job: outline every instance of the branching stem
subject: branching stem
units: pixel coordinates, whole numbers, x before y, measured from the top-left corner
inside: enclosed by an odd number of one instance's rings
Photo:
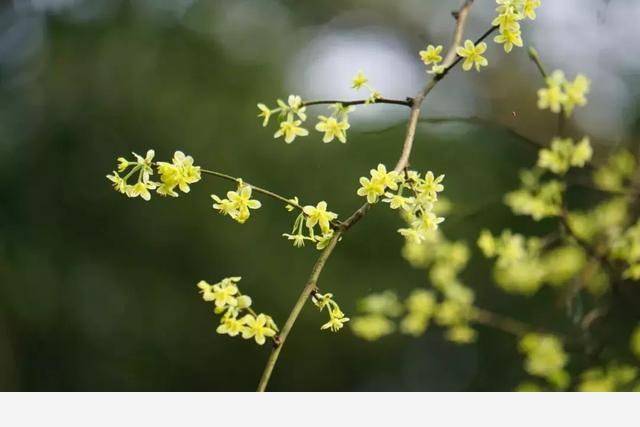
[[[269,357],[258,387],[258,391],[265,391],[281,350],[306,301],[316,287],[319,278],[340,237],[351,227],[364,217],[371,207],[367,202],[345,220],[340,228],[336,230],[334,235],[330,242],[320,255],[313,268],[309,279],[306,285],[289,315],[280,335],[278,342]],[[457,21],[452,44],[444,60],[445,69],[443,73],[433,77],[419,93],[413,99],[409,116],[406,133],[400,157],[393,169],[397,172],[402,171],[409,166],[409,162],[423,101],[433,89],[461,59],[455,52],[461,41],[469,12],[474,0],[467,0],[455,15]],[[497,27],[492,27],[479,38],[478,42],[485,40]]]

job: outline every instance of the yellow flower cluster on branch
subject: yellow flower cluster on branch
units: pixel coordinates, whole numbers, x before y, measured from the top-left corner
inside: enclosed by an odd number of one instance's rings
[[[350,320],[349,318],[345,316],[338,305],[333,298],[333,294],[330,293],[322,294],[316,291],[312,295],[312,302],[321,312],[326,308],[329,315],[329,321],[321,326],[321,330],[331,330],[333,333],[343,328],[344,324]]]
[[[250,210],[258,209],[262,206],[260,201],[251,198],[252,196],[252,187],[246,184],[240,179],[238,179],[238,185],[236,191],[227,191],[227,198],[222,199],[218,196],[212,193],[211,197],[214,201],[213,206],[220,214],[229,216],[236,221],[241,224],[245,223],[250,217]]]
[[[529,374],[546,379],[553,386],[559,390],[563,390],[568,387],[570,379],[568,372],[564,369],[569,359],[568,355],[563,348],[562,343],[556,336],[546,334],[530,333],[522,337],[519,343],[519,350],[526,355],[525,365],[525,369]]]
[[[514,46],[521,47],[523,46],[522,34],[520,22],[525,19],[536,20],[536,10],[541,4],[541,0],[496,0],[498,6],[497,8],[498,16],[493,20],[492,25],[498,27],[500,34],[494,38],[495,43],[503,44],[505,52],[510,53]]]
[[[241,336],[245,339],[254,339],[257,344],[263,345],[267,338],[273,338],[278,331],[278,327],[270,316],[262,313],[258,314],[251,308],[252,300],[249,296],[240,293],[238,286],[241,277],[228,277],[215,284],[210,284],[202,279],[197,285],[204,301],[214,303],[214,310],[216,314],[221,314],[221,321],[215,332],[233,337]]]
[[[396,330],[395,318],[402,317],[399,321],[399,329],[401,333],[417,337],[425,333],[432,319],[441,326],[447,328],[446,339],[461,344],[473,342],[477,334],[470,326],[474,309],[473,305],[474,297],[473,291],[462,283],[458,276],[466,266],[469,258],[469,250],[463,242],[450,242],[438,231],[428,232],[425,240],[419,244],[406,240],[403,255],[414,267],[426,269],[434,290],[415,288],[401,305],[393,291],[369,295],[358,302],[359,315],[353,319],[352,330],[356,336],[372,341],[390,334]]]
[[[351,87],[357,91],[364,88],[368,90],[369,94],[366,100],[365,104],[374,104],[378,100],[382,98],[382,96],[380,92],[371,86],[369,84],[369,80],[367,76],[360,70],[353,78]]]
[[[303,207],[301,213],[297,216],[293,226],[291,234],[285,233],[282,235],[293,242],[294,247],[303,247],[306,241],[315,242],[318,250],[324,249],[334,235],[334,231],[331,225],[332,221],[336,220],[338,216],[336,213],[327,210],[328,205],[325,201],[321,201],[316,206],[308,205]]]
[[[538,221],[547,217],[560,216],[562,212],[562,204],[563,196],[566,186],[563,182],[553,179],[543,182],[541,179],[545,170],[561,176],[565,174],[572,167],[582,168],[592,160],[593,152],[589,138],[586,137],[576,143],[570,138],[554,138],[549,149],[544,148],[539,151],[537,168],[523,171],[520,176],[522,185],[520,189],[511,192],[505,195],[504,201],[516,215],[527,215]]]
[[[122,157],[118,158],[118,171],[106,176],[113,184],[115,190],[131,198],[140,197],[148,202],[151,197],[151,191],[155,190],[159,195],[177,197],[176,187],[186,194],[190,191],[189,185],[199,181],[201,177],[200,167],[193,165],[194,159],[190,156],[186,156],[182,151],[176,151],[171,163],[159,162],[154,165],[153,161],[155,150],[148,150],[144,157],[132,152],[136,160],[128,160]],[[160,176],[160,182],[152,181],[151,177],[154,173],[154,166],[157,166],[157,172]],[[131,178],[134,183],[128,183]]]
[[[582,74],[578,74],[573,81],[567,80],[563,71],[557,69],[545,79],[546,87],[538,90],[538,108],[543,110],[548,109],[557,114],[563,112],[568,118],[572,114],[575,108],[585,106],[587,103],[586,95],[590,92],[590,80]]]

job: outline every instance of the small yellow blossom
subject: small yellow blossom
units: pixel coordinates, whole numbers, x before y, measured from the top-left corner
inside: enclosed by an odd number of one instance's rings
[[[415,197],[403,197],[402,195],[388,192],[384,194],[386,198],[383,199],[383,202],[389,203],[391,209],[401,209],[407,211],[411,210],[412,206],[415,202]]]
[[[311,228],[318,224],[323,234],[331,231],[330,222],[337,218],[337,214],[327,211],[327,204],[325,201],[321,201],[315,206],[305,206],[303,209],[304,214],[307,215],[306,224],[307,227]]]
[[[521,37],[521,30],[509,28],[506,28],[501,30],[499,35],[494,38],[495,42],[503,44],[504,49],[506,53],[512,52],[513,46],[522,47],[523,45],[523,41]]]
[[[272,110],[268,108],[265,104],[261,103],[258,103],[257,106],[260,111],[260,112],[257,117],[261,117],[263,118],[263,122],[262,126],[265,127],[267,126],[272,113]]]
[[[432,45],[428,45],[426,49],[419,52],[421,58],[425,65],[438,64],[443,60],[441,53],[443,49],[442,44],[436,47]]]
[[[481,67],[489,65],[487,59],[482,54],[487,50],[487,44],[483,42],[476,45],[470,40],[466,40],[464,46],[465,47],[457,47],[456,52],[460,57],[464,58],[463,68],[466,72],[475,66],[476,69],[479,73]]]
[[[309,134],[307,130],[299,126],[303,123],[299,120],[294,120],[293,117],[290,117],[286,120],[281,122],[279,130],[274,134],[274,138],[278,138],[284,135],[284,139],[286,143],[290,143],[294,141],[297,136],[306,136]]]
[[[226,334],[232,337],[236,336],[243,332],[245,328],[244,324],[243,319],[238,319],[234,316],[224,316],[221,321],[220,325],[217,327],[216,332],[220,334]]]
[[[345,317],[343,313],[338,309],[331,310],[330,320],[326,323],[321,326],[321,330],[329,329],[333,332],[336,332],[342,328],[347,321],[351,320],[347,317]]]
[[[377,203],[379,197],[383,195],[385,191],[385,187],[381,182],[363,177],[361,177],[360,180],[361,187],[357,191],[358,196],[367,197],[367,202],[371,204]]]
[[[562,112],[563,104],[569,99],[563,89],[563,85],[565,81],[564,73],[559,70],[555,70],[546,80],[547,87],[538,90],[538,109],[549,109],[556,114]]]
[[[324,132],[323,142],[328,143],[332,141],[336,137],[341,143],[346,143],[346,131],[350,127],[349,123],[345,120],[339,121],[334,117],[318,116],[320,121],[315,128],[317,131]]]
[[[276,332],[268,323],[268,317],[264,314],[260,314],[256,317],[250,314],[246,314],[242,320],[242,322],[245,326],[242,330],[242,338],[247,339],[254,338],[257,344],[262,345],[266,342],[266,337],[271,337],[275,336]]]
[[[287,103],[279,99],[277,100],[278,106],[279,104],[281,114],[286,115],[288,121],[293,121],[296,115],[301,121],[305,121],[307,117],[305,112],[306,108],[303,104],[301,97],[296,95],[289,95]]]
[[[368,82],[368,78],[366,77],[362,71],[358,71],[358,72],[354,77],[352,80],[352,88],[358,90],[366,86]]]

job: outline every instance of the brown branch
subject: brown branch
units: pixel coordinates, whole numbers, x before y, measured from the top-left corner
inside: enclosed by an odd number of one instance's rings
[[[368,102],[368,100],[353,100],[349,101],[339,100],[323,100],[311,101],[303,102],[302,106],[309,106],[331,104],[341,104],[344,106],[362,105],[367,103],[372,104],[383,104],[400,105],[404,106],[411,107],[413,103],[413,98],[406,98],[405,100],[401,100],[384,98],[378,98],[372,103]]]
[[[367,202],[347,219],[335,233],[329,244],[320,255],[313,268],[309,279],[306,285],[289,315],[278,341],[268,359],[258,387],[258,391],[265,391],[282,348],[306,301],[316,287],[318,280],[327,260],[333,252],[338,241],[343,234],[365,216],[371,207]],[[400,157],[394,168],[395,172],[400,172],[409,166],[409,162],[423,101],[432,90],[461,59],[456,53],[456,49],[462,37],[470,8],[474,0],[466,0],[457,13],[457,21],[452,44],[445,58],[445,70],[442,74],[434,76],[418,94],[413,100],[409,116],[406,133]],[[484,39],[495,30],[494,26],[480,38],[478,42]]]

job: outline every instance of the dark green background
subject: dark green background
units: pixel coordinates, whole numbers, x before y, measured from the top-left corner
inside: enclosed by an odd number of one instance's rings
[[[310,247],[298,251],[279,235],[289,230],[294,217],[268,198],[243,227],[213,212],[208,194],[231,190],[227,182],[206,178],[178,199],[130,200],[114,192],[104,176],[115,168],[115,157],[154,148],[158,159],[168,159],[177,148],[194,156],[198,165],[243,177],[249,182],[312,202],[327,200],[331,209],[345,216],[363,202],[355,194],[357,179],[379,162],[393,165],[398,156],[404,132],[402,123],[382,131],[360,133],[355,125],[346,144],[322,144],[318,133],[289,145],[272,138],[273,128],[261,129],[255,104],[287,96],[285,50],[303,48],[305,39],[283,37],[272,61],[239,61],[212,41],[168,18],[146,19],[129,2],[115,2],[102,17],[81,23],[64,13],[22,12],[38,23],[22,37],[43,37],[40,50],[22,62],[2,62],[0,92],[0,390],[251,390],[255,387],[270,348],[216,334],[217,321],[210,306],[202,302],[194,285],[202,278],[214,282],[226,276],[242,275],[241,289],[252,296],[257,309],[271,314],[281,326],[304,283],[317,252]],[[477,344],[462,346],[445,342],[437,326],[418,339],[395,335],[373,344],[356,339],[347,329],[335,335],[318,330],[326,317],[307,305],[290,337],[273,376],[272,390],[512,390],[525,376],[514,338],[481,327]],[[535,162],[535,150],[498,126],[424,125],[420,127],[411,164],[417,169],[446,173],[446,195],[456,206],[442,228],[448,236],[474,242],[481,228],[510,229],[540,235],[556,227],[554,220],[537,224],[525,218],[514,218],[500,202],[503,193],[516,187],[518,170]],[[321,277],[320,288],[333,292],[347,315],[353,314],[356,300],[370,292],[393,288],[403,297],[414,287],[427,285],[425,272],[412,269],[401,257],[400,219],[388,209],[376,209],[345,237]],[[519,79],[518,72],[531,67],[521,50],[483,74],[484,117],[514,127],[538,141],[548,141],[556,125],[551,114],[535,110],[535,90],[542,84],[537,78]],[[473,259],[464,280],[478,292],[480,305],[547,328],[572,330],[559,295],[545,289],[533,298],[508,297],[491,286],[488,264],[473,247]],[[325,23],[345,9],[359,7],[386,17],[382,24],[400,32],[412,52],[422,48],[429,30],[409,23],[383,3],[282,1],[298,29]],[[606,354],[624,358],[627,335],[636,320],[627,305],[615,311],[604,327]],[[468,77],[457,69],[435,89],[444,93]],[[0,31],[10,32],[11,5],[4,4]],[[577,355],[571,369],[580,370],[587,361]],[[593,195],[572,194],[576,201],[591,202]],[[478,8],[492,8],[491,2],[478,2]],[[634,129],[628,128],[627,140],[634,141]],[[206,0],[198,12],[205,18]],[[260,33],[245,40],[259,42]]]

